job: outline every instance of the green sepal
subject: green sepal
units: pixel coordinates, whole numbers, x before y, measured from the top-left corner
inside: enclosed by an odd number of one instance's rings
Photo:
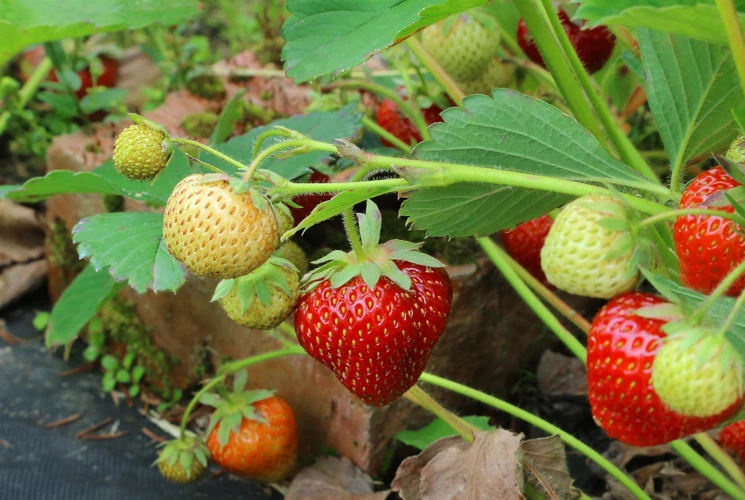
[[[229,184],[231,188],[235,194],[242,194],[248,192],[253,186],[253,181],[245,181],[244,179],[236,177],[231,177],[229,180]]]
[[[622,232],[623,231],[627,231],[631,228],[628,221],[626,218],[609,217],[601,219],[597,222],[600,226],[612,231]]]
[[[382,215],[380,211],[372,201],[367,200],[365,214],[357,213],[361,241],[363,248],[375,248],[379,243],[382,226]]]
[[[265,423],[265,419],[256,410],[254,403],[270,397],[274,394],[274,391],[261,389],[261,390],[244,391],[242,388],[247,380],[247,372],[243,370],[235,375],[234,384],[234,390],[223,398],[213,394],[209,405],[216,408],[215,412],[211,415],[207,431],[209,437],[219,422],[220,426],[217,437],[221,447],[226,445],[232,432],[239,433],[241,422],[245,418]],[[241,372],[246,374],[245,380]]]
[[[669,303],[662,303],[640,308],[634,311],[635,315],[650,319],[656,319],[663,320],[667,322],[682,320],[684,317],[683,313],[680,309],[680,307],[675,304]]]
[[[251,279],[240,279],[239,277],[237,285],[237,291],[240,309],[241,309],[241,314],[245,314],[252,305],[258,294],[257,285],[258,280],[255,281]]]
[[[621,235],[619,238],[618,237],[611,248],[605,256],[605,260],[613,260],[630,254],[634,251],[635,245],[633,237],[629,233]]]
[[[258,210],[262,211],[266,208],[269,203],[269,201],[264,195],[260,193],[255,189],[249,189],[248,191],[252,199],[253,204]]]
[[[201,179],[198,183],[199,185],[203,185],[212,183],[217,182],[222,182],[226,181],[230,182],[234,178],[229,176],[228,174],[220,173],[208,173],[203,175]]]
[[[362,265],[356,264],[350,264],[340,270],[331,277],[331,284],[332,288],[337,288],[347,283],[352,279],[357,276],[361,274]]]
[[[586,201],[581,203],[581,206],[598,213],[607,215],[611,218],[625,219],[627,217],[626,210],[623,204],[610,201]]]
[[[267,283],[266,280],[256,280],[254,284],[256,295],[261,303],[265,306],[269,306],[271,303],[271,292]],[[241,303],[242,312],[246,312],[249,307],[243,307],[243,304]]]
[[[135,123],[141,125],[146,126],[150,128],[164,133],[166,138],[170,140],[170,135],[167,129],[163,126],[140,115],[133,113],[128,113],[128,117]]]
[[[193,463],[195,459],[206,469],[208,465],[209,451],[203,441],[191,432],[183,436],[160,445],[163,449],[158,457],[152,465],[165,462],[172,466],[178,463],[182,467],[188,478],[191,478]]]
[[[211,299],[211,302],[213,302],[223,298],[232,290],[235,283],[235,278],[226,279],[219,282]]]
[[[365,262],[360,267],[360,272],[363,280],[369,288],[374,289],[381,275],[381,271],[378,266],[371,262]]]

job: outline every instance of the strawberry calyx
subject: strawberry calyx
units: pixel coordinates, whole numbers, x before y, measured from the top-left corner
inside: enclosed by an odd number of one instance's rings
[[[188,433],[176,439],[167,442],[160,445],[163,449],[156,460],[153,465],[164,463],[174,466],[178,463],[189,480],[195,471],[193,466],[195,460],[200,464],[202,470],[207,468],[210,454],[206,446],[200,438],[195,435]]]
[[[277,288],[289,296],[293,296],[294,292],[291,288],[283,269],[298,273],[298,269],[290,261],[273,255],[267,262],[251,273],[243,277],[222,280],[217,286],[213,295],[211,302],[224,298],[235,287],[237,291],[242,314],[248,310],[257,298],[267,307],[271,304],[271,287]]]
[[[382,215],[376,204],[368,199],[365,214],[357,214],[362,247],[361,252],[345,252],[336,250],[312,263],[322,265],[304,276],[305,290],[311,290],[325,280],[330,280],[331,288],[338,288],[360,275],[369,288],[374,289],[380,277],[386,277],[404,290],[411,290],[412,284],[411,278],[397,267],[394,261],[408,262],[432,268],[446,267],[443,263],[433,257],[418,251],[422,244],[399,240],[390,240],[382,244],[379,243],[382,224]]]
[[[274,391],[265,389],[248,391],[244,390],[248,375],[246,370],[241,370],[234,375],[233,390],[220,396],[213,393],[206,393],[200,399],[200,403],[216,408],[215,412],[211,415],[207,431],[208,437],[219,423],[220,423],[217,435],[221,448],[228,444],[231,432],[238,434],[240,430],[241,424],[244,419],[252,420],[266,424],[266,419],[257,410],[253,403],[270,398],[274,395]]]

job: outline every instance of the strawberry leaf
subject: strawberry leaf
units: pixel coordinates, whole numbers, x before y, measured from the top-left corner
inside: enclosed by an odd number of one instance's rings
[[[680,36],[647,29],[640,29],[638,33],[649,103],[666,150],[674,169],[678,168],[699,155],[725,148],[737,133],[737,125],[730,111],[732,107],[743,106],[745,102],[730,51],[726,48]],[[699,20],[694,24],[702,26]]]
[[[147,212],[123,212],[102,214],[83,219],[73,228],[73,241],[79,244],[78,251],[81,258],[91,257],[91,264],[97,269],[106,269],[117,282],[127,281],[132,288],[141,293],[148,289],[156,291],[175,291],[185,282],[186,272],[181,266],[168,252],[162,238],[162,214]]]

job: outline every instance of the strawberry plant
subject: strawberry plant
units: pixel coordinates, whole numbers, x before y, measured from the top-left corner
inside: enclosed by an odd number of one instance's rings
[[[386,406],[402,396],[434,413],[468,443],[481,442],[480,429],[439,405],[419,385],[429,384],[464,395],[531,424],[595,461],[637,499],[651,495],[598,452],[558,427],[501,399],[426,371],[428,356],[446,331],[454,294],[445,263],[422,252],[422,245],[395,239],[381,243],[382,215],[374,199],[389,194],[400,195],[399,216],[429,237],[471,238],[536,315],[586,366],[592,416],[610,437],[634,446],[667,444],[731,498],[745,499],[745,476],[707,432],[739,419],[745,386],[745,314],[742,186],[745,176],[740,134],[745,132],[745,42],[741,26],[745,5],[738,1],[682,2],[584,0],[572,16],[545,0],[515,0],[511,17],[478,1],[384,0],[376,2],[287,0],[288,17],[283,28],[285,73],[299,83],[317,79],[319,91],[333,94],[320,111],[278,120],[225,142],[204,143],[178,136],[138,115],[118,138],[113,160],[87,173],[55,171],[17,186],[0,186],[0,196],[29,203],[59,194],[94,193],[139,199],[157,210],[98,214],[81,220],[72,231],[80,256],[91,261],[61,297],[49,319],[47,346],[69,345],[105,300],[127,284],[138,292],[177,292],[187,279],[220,278],[213,297],[236,323],[271,332],[282,348],[224,363],[191,400],[183,416],[179,437],[158,464],[166,476],[185,481],[202,473],[205,452],[186,430],[198,402],[216,407],[205,441],[214,460],[230,471],[271,482],[286,478],[296,466],[297,428],[290,404],[267,390],[243,391],[246,367],[281,356],[310,356],[327,367],[365,405]],[[332,249],[299,279],[302,261],[288,239],[340,215],[347,247]],[[628,117],[642,106],[648,107],[665,151],[642,151],[630,140]],[[571,309],[543,280],[560,291],[608,301],[591,323]],[[379,51],[396,71],[391,80],[349,70]],[[346,179],[317,174],[308,167],[332,164],[356,167]],[[362,99],[335,99],[360,92],[380,103],[375,111],[361,108]],[[492,75],[492,64],[511,64],[516,78]],[[613,88],[612,79],[631,72],[630,89]],[[685,441],[692,436],[724,473]],[[652,153],[668,158],[664,170],[648,161]],[[722,443],[738,452],[734,438],[723,431]],[[107,361],[118,380],[132,376]],[[433,118],[444,102],[443,92],[452,104]],[[503,232],[506,250],[491,236]],[[224,386],[234,376],[233,392]]]

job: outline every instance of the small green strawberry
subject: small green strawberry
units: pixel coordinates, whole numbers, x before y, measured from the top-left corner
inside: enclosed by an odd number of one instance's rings
[[[299,276],[303,276],[309,271],[309,260],[302,248],[295,242],[291,240],[287,240],[275,253],[274,256],[288,261],[293,264],[298,271]]]
[[[491,95],[493,88],[503,88],[508,87],[515,81],[515,73],[517,65],[511,61],[503,61],[498,58],[492,58],[484,72],[474,80],[464,81],[457,81],[458,85],[463,92],[468,95],[475,94],[480,94]]]
[[[129,179],[138,180],[149,180],[155,178],[166,166],[171,154],[170,147],[167,143],[167,137],[163,130],[157,129],[146,124],[136,123],[121,131],[115,143],[113,159],[116,170]]]
[[[206,469],[208,464],[209,451],[204,443],[198,437],[191,435],[186,435],[167,443],[155,463],[158,467],[163,477],[170,481],[178,483],[187,483],[198,479]]]
[[[682,331],[678,325],[677,333],[670,336],[658,353],[654,361],[652,372],[652,384],[660,399],[673,410],[683,415],[697,417],[707,417],[729,411],[733,414],[743,402],[743,360],[724,335],[711,333],[703,327],[685,327]]]
[[[731,160],[740,163],[745,163],[745,135],[739,135],[736,139],[732,141],[726,154],[726,157]]]
[[[298,299],[299,279],[297,270],[290,262],[273,256],[269,261],[250,274],[241,278],[226,280],[220,283],[212,300],[220,300],[222,306],[230,318],[237,323],[252,329],[267,330],[277,327],[294,309]]]
[[[253,189],[246,192],[236,193],[226,176],[219,174],[195,174],[187,177],[177,184],[166,204],[163,223],[163,239],[170,253],[190,271],[197,276],[228,279],[247,275],[257,269],[270,258],[279,245],[279,229],[277,216],[267,198]]]
[[[500,42],[499,29],[494,18],[479,10],[475,10],[470,13],[450,17],[426,28],[422,32],[422,43],[426,50],[434,57],[450,76],[459,81],[468,81],[477,79],[486,69],[492,57],[496,55]]]
[[[541,266],[549,282],[560,289],[577,295],[600,298],[611,298],[634,287],[638,278],[638,271],[634,263],[635,244],[630,232],[624,203],[609,195],[589,195],[577,199],[566,205],[556,218],[541,252]]]

